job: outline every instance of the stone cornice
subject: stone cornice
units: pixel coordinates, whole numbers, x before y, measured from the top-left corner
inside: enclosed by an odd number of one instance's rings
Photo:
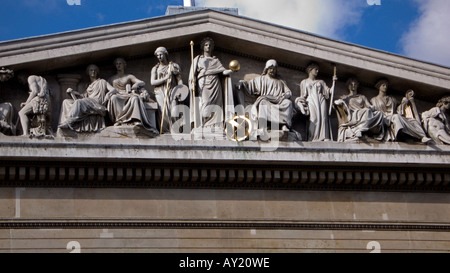
[[[154,188],[263,189],[387,191],[450,192],[450,175],[448,168],[450,161],[450,146],[431,146],[400,143],[368,144],[280,142],[278,147],[263,146],[257,142],[236,143],[229,141],[202,141],[174,140],[168,136],[153,139],[103,139],[92,142],[88,139],[66,141],[62,139],[48,140],[30,140],[23,138],[8,138],[0,142],[0,187],[133,187]]]
[[[4,137],[0,138],[1,158],[9,160],[20,160],[25,158],[29,160],[88,161],[113,162],[121,161],[136,162],[164,161],[171,162],[191,162],[219,164],[223,163],[232,164],[250,164],[303,165],[342,166],[347,165],[351,166],[404,167],[411,167],[415,166],[445,168],[450,164],[450,147],[446,145],[427,145],[396,142],[392,143],[355,143],[323,142],[273,141],[269,142],[249,141],[238,143],[227,140],[194,140],[192,135],[166,135],[152,139],[106,138],[97,136],[75,139],[56,138],[51,140],[30,139],[26,137]]]
[[[450,225],[446,223],[439,224],[435,223],[412,223],[404,222],[400,223],[384,222],[342,222],[336,221],[322,222],[318,221],[312,222],[304,222],[294,221],[290,222],[284,221],[218,221],[191,221],[175,220],[169,221],[138,219],[134,219],[86,220],[69,220],[57,219],[53,220],[31,219],[16,219],[12,220],[4,219],[0,219],[0,229],[230,229],[283,230],[356,230],[389,231],[419,231],[450,232]]]

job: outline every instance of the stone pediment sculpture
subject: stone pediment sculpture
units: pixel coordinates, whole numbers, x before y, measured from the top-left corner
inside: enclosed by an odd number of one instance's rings
[[[107,104],[107,108],[110,120],[115,126],[127,125],[140,126],[156,135],[158,135],[155,115],[156,109],[154,101],[150,97],[150,95],[144,87],[146,83],[135,76],[131,74],[126,74],[125,71],[127,64],[123,58],[118,58],[113,62],[118,72],[107,81],[119,92],[112,95]]]
[[[435,65],[312,35],[304,32],[238,16],[205,9],[196,11],[83,30],[0,43],[0,66],[10,70],[4,78],[0,73],[0,224],[3,234],[0,251],[80,251],[85,252],[221,250],[285,251],[340,251],[370,250],[395,251],[448,251],[448,214],[450,182],[450,127],[449,120],[450,68]],[[30,86],[18,83],[19,71],[30,71],[31,83],[39,84],[41,91],[51,90],[49,107],[42,107],[40,96],[29,96]],[[21,136],[23,126],[28,134],[56,132],[53,138]],[[383,89],[374,86],[379,78],[389,79]],[[381,93],[380,102],[369,100]],[[44,112],[52,118],[43,120]]]
[[[431,137],[436,143],[441,144],[446,144],[450,145],[450,123],[448,117],[449,112],[450,108],[450,97],[448,96],[440,99],[436,106],[426,112],[422,113],[422,119],[423,125],[429,137]]]
[[[237,16],[209,10],[202,11],[178,15],[176,28],[167,17],[159,18],[162,28],[157,40],[150,38],[156,30],[143,22],[131,23],[132,33],[123,25],[105,27],[125,36],[116,40],[116,36],[98,29],[82,30],[72,35],[63,35],[61,45],[49,45],[46,37],[1,45],[0,65],[10,68],[2,81],[2,90],[14,90],[12,78],[14,69],[27,69],[40,76],[33,76],[37,85],[47,86],[53,92],[44,96],[45,103],[36,103],[34,91],[29,98],[20,98],[28,105],[22,108],[17,97],[11,98],[5,95],[1,98],[4,103],[4,126],[6,131],[14,128],[15,121],[8,120],[15,114],[20,117],[20,123],[25,135],[37,131],[49,133],[59,128],[79,133],[98,133],[102,136],[128,136],[125,127],[140,126],[150,133],[128,137],[156,138],[171,134],[208,133],[223,140],[227,120],[239,115],[252,121],[253,134],[265,135],[267,130],[260,122],[278,124],[280,132],[297,132],[302,130],[303,139],[289,140],[309,142],[334,141],[346,142],[369,137],[381,142],[404,141],[406,135],[422,142],[429,142],[419,116],[448,91],[441,83],[448,81],[448,68],[438,68],[430,64],[410,65],[414,61],[364,49],[359,50],[355,59],[348,46],[337,42],[318,38],[305,33],[247,19],[243,20],[245,26],[258,25],[263,35],[278,42],[269,48],[265,39],[254,39],[251,32],[241,24],[232,23],[226,27],[216,22],[230,20]],[[409,92],[403,100],[382,94],[379,88],[366,87],[364,96],[353,87],[341,88],[345,85],[335,75],[336,62],[343,77],[354,73],[367,87],[382,74],[394,80],[396,97],[400,97],[398,90],[412,86],[421,99],[417,100]],[[107,84],[100,80],[84,75],[83,68],[90,63],[97,63]],[[240,90],[254,96],[251,108],[239,109],[243,105]],[[206,36],[202,25],[192,24],[202,15],[210,22]],[[241,70],[234,71],[225,65],[231,60],[239,60]],[[33,116],[41,116],[39,129],[30,128]],[[238,30],[243,33],[232,43],[227,43],[231,34]],[[313,41],[317,46],[313,54],[305,41]],[[389,69],[393,64],[402,65],[402,73]],[[111,55],[124,57],[114,59],[115,71],[111,71]],[[180,28],[191,31],[195,36],[185,37]],[[299,113],[308,119],[300,122],[294,117]],[[318,79],[320,66],[326,80]],[[423,100],[425,91],[432,95],[429,100]],[[45,57],[50,51],[55,57],[50,61]],[[83,45],[91,45],[92,52],[85,51]],[[90,99],[97,100],[97,104],[84,104]],[[11,115],[7,112],[17,108],[21,110]],[[61,80],[61,74],[75,76]],[[88,88],[81,87],[81,82],[89,82]],[[21,58],[23,51],[29,55],[27,59]],[[106,129],[117,134],[100,133]],[[133,74],[124,72],[128,68],[133,69]],[[78,90],[88,91],[79,97]],[[262,111],[267,106],[275,111]],[[283,80],[278,79],[278,73],[283,74]],[[262,137],[246,139],[260,141]],[[262,76],[258,70],[265,66]],[[329,112],[332,105],[337,112]],[[191,46],[190,41],[195,41],[196,47]],[[96,38],[101,33],[102,42]],[[154,65],[155,55],[159,62]],[[283,37],[292,37],[287,42]],[[42,117],[47,112],[45,123]],[[370,102],[366,97],[374,97]],[[8,134],[16,134],[13,129]]]
[[[204,187],[228,186],[228,182],[239,181],[241,186],[305,188],[320,184],[322,189],[346,187],[410,187],[409,181],[432,181],[432,186],[449,180],[447,174],[450,150],[447,110],[438,101],[450,94],[450,68],[435,65],[387,53],[316,36],[304,32],[238,16],[206,9],[198,11],[102,27],[0,43],[0,67],[5,67],[0,82],[0,143],[3,161],[12,161],[0,167],[0,176],[6,181],[66,181],[90,186],[135,181],[133,185],[171,186],[188,185]],[[20,71],[28,71],[37,82],[51,90],[49,104],[21,107],[28,99],[29,84],[19,84]],[[369,100],[381,92],[374,85],[379,78],[388,78],[386,96],[380,96],[381,103]],[[21,137],[24,126],[26,133],[52,134],[53,139]],[[45,166],[32,169],[14,163],[25,161],[34,166],[30,161],[42,161]],[[269,138],[251,137],[267,123]],[[86,74],[86,67],[95,63],[90,72],[95,74]],[[276,110],[267,112],[262,111],[265,105]],[[345,83],[350,78],[355,78],[351,86]],[[413,169],[413,173],[405,173],[404,167]]]
[[[346,84],[349,91],[350,92],[334,102],[334,106],[336,110],[339,123],[338,134],[338,141],[342,142],[353,141],[358,141],[365,137],[373,138],[379,141],[383,140],[385,133],[385,120],[382,112],[376,110],[370,103],[366,96],[358,93],[359,82],[355,78],[350,78]]]
[[[293,103],[291,99],[292,92],[287,85],[279,76],[277,71],[278,65],[277,60],[268,60],[263,71],[262,75],[255,78],[249,81],[240,81],[235,88],[239,91],[244,92],[256,98],[251,107],[250,114],[250,119],[252,123],[253,132],[251,132],[250,139],[257,139],[258,137],[263,140],[270,140],[268,129],[273,129],[277,131],[281,129],[284,133],[289,132],[292,123]]]
[[[181,72],[181,68],[179,64],[169,61],[169,53],[165,47],[158,47],[154,53],[158,60],[160,62],[152,68],[151,75],[151,83],[154,87],[154,91],[158,106],[158,117],[161,122],[160,125],[160,133],[180,133],[180,130],[176,130],[174,127],[178,117],[176,114],[176,106],[184,103],[188,100],[190,92],[183,82],[180,72]],[[178,128],[184,128],[187,124],[182,123]]]
[[[414,91],[411,90],[407,91],[406,96],[402,100],[400,105],[394,97],[387,95],[389,83],[385,78],[376,83],[376,87],[379,91],[378,96],[372,98],[370,102],[376,110],[383,113],[387,124],[384,139],[387,141],[397,141],[404,138],[412,138],[426,143],[431,140],[426,135],[420,121],[414,101]]]
[[[21,109],[18,114],[22,128],[23,136],[35,136],[40,137],[52,134],[50,125],[51,119],[50,111],[51,107],[50,89],[46,79],[44,77],[33,75],[28,76],[24,74],[19,74],[18,77],[19,81],[24,85],[28,86],[29,91],[29,95],[25,102],[20,104]]]
[[[337,78],[335,75],[333,78],[333,85],[330,89],[323,80],[317,79],[319,68],[318,64],[312,63],[305,69],[309,77],[300,83],[300,97],[296,99],[296,103],[303,114],[309,116],[308,131],[308,141],[330,141],[333,139],[331,125],[329,115],[330,115],[327,100],[333,101],[333,96],[335,85]]]
[[[59,124],[58,127],[61,129],[69,129],[81,133],[86,133],[99,132],[105,128],[105,117],[107,113],[106,105],[107,105],[112,95],[119,93],[106,80],[99,78],[99,68],[95,65],[89,65],[86,70],[86,72],[90,79],[90,83],[84,93],[80,93],[70,88],[66,92],[72,96],[72,99],[68,99],[63,101]]]
[[[190,108],[191,112],[191,119],[194,131],[214,135],[223,136],[226,117],[226,107],[232,99],[231,93],[232,85],[229,77],[233,71],[224,67],[221,62],[213,53],[215,47],[215,43],[213,39],[206,37],[201,41],[200,45],[202,52],[201,54],[192,59],[192,64],[189,75],[189,88],[194,95],[191,98]]]

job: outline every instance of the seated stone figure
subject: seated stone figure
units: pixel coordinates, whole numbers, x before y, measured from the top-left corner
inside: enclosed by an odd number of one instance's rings
[[[156,102],[153,106],[149,107],[154,109],[153,113],[148,111],[149,105],[145,102],[153,102],[148,91],[143,88],[146,83],[140,80],[133,75],[125,73],[126,65],[125,59],[117,58],[114,62],[117,70],[117,74],[111,77],[108,81],[119,93],[112,95],[107,105],[110,120],[114,123],[115,126],[124,125],[138,125],[143,127],[146,129],[156,133],[156,122],[154,114],[157,108]]]
[[[450,123],[446,115],[449,114],[450,106],[450,95],[441,99],[434,108],[422,113],[422,119],[423,125],[429,137],[430,137],[438,144],[445,144],[450,145]]]
[[[280,79],[277,71],[278,65],[275,60],[268,60],[266,64],[265,68],[261,76],[259,76],[249,81],[241,81],[236,85],[236,89],[244,91],[251,95],[256,97],[256,102],[252,105],[250,113],[250,119],[253,125],[253,132],[251,132],[251,138],[259,137],[263,140],[268,139],[268,123],[279,125],[276,129],[289,132],[291,126],[293,111],[293,103],[290,99],[292,95],[292,92],[284,81]]]
[[[98,78],[99,68],[95,65],[89,65],[87,71],[91,82],[87,88],[85,93],[81,94],[69,88],[67,92],[71,95],[73,99],[67,99],[63,101],[59,124],[58,128],[65,129],[69,129],[81,133],[93,133],[99,132],[106,127],[105,126],[106,105],[112,95],[118,92],[105,80]]]
[[[379,95],[371,99],[372,104],[376,110],[383,112],[389,126],[386,131],[384,141],[402,141],[410,139],[422,141],[424,143],[428,143],[431,139],[427,137],[421,125],[420,121],[414,101],[414,93],[411,89],[406,92],[406,97],[403,98],[401,104],[397,106],[395,98],[387,96],[387,92],[389,83],[387,80],[382,80],[377,82],[376,86],[379,90]]]
[[[28,76],[22,73],[18,75],[18,80],[23,84],[28,85],[29,91],[29,95],[27,101],[21,104],[22,109],[19,112],[19,116],[24,136],[31,136],[29,135],[38,136],[50,135],[52,134],[50,126],[51,122],[51,110],[50,91],[46,79],[40,76],[32,75]]]
[[[14,124],[13,123],[13,107],[11,103],[0,103],[0,133],[4,134],[5,135],[15,135],[16,133],[16,128]]]
[[[334,106],[337,111],[337,115],[339,120],[338,139],[339,142],[354,141],[363,138],[364,136],[368,136],[380,141],[384,138],[384,129],[385,121],[382,113],[374,110],[374,107],[369,102],[367,98],[363,95],[358,93],[359,82],[356,79],[352,78],[347,81],[347,85],[349,92],[349,94],[343,96],[334,102]]]

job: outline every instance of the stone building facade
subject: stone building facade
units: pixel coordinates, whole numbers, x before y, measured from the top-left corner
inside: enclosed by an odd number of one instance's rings
[[[279,138],[273,135],[270,141],[254,140],[234,141],[227,136],[211,138],[187,133],[152,135],[134,129],[110,126],[98,133],[67,133],[58,128],[63,101],[71,98],[66,89],[83,90],[89,81],[85,71],[88,64],[96,64],[100,69],[99,77],[106,79],[117,73],[113,61],[119,57],[126,60],[126,71],[144,81],[154,101],[151,71],[158,61],[153,52],[161,46],[166,48],[172,61],[181,67],[180,77],[187,86],[192,63],[190,42],[194,41],[194,55],[200,54],[200,41],[210,36],[215,42],[215,55],[228,68],[229,61],[238,60],[241,68],[230,76],[231,82],[248,81],[262,74],[267,60],[274,59],[278,64],[278,72],[292,92],[292,102],[301,95],[299,84],[307,76],[306,67],[313,61],[320,66],[319,76],[330,87],[336,66],[337,76],[334,98],[338,99],[347,93],[346,81],[352,76],[360,81],[360,93],[370,99],[379,93],[374,84],[381,78],[389,79],[389,94],[401,101],[407,90],[415,90],[415,105],[419,114],[427,111],[450,92],[450,69],[388,53],[341,42],[219,11],[206,9],[121,24],[15,41],[0,43],[0,65],[14,72],[14,76],[0,83],[0,103],[7,102],[12,105],[17,134],[0,136],[0,252],[332,252],[449,252],[450,246],[449,182],[450,147],[445,144],[404,141],[380,142],[364,139],[354,142],[338,142],[337,138],[340,121],[334,109],[330,117],[333,140],[325,142],[307,142],[307,119],[296,110],[289,133]],[[29,90],[16,79],[21,72],[43,77],[47,81],[51,96],[49,128],[52,133],[34,137],[22,136],[18,114]]]

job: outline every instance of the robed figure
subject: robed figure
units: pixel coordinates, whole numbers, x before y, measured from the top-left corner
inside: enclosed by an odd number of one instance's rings
[[[178,133],[173,126],[176,121],[176,113],[177,111],[176,106],[182,103],[188,94],[181,94],[181,92],[177,92],[179,86],[183,85],[183,81],[181,77],[181,67],[176,63],[168,61],[169,53],[165,47],[158,47],[155,51],[155,55],[159,61],[151,70],[151,85],[154,86],[154,91],[158,107],[158,114],[160,122],[160,132],[165,133],[172,133],[170,132]]]
[[[439,100],[436,106],[431,109],[427,111],[422,113],[422,120],[424,128],[428,135],[430,137],[434,140],[436,144],[445,144],[450,145],[450,121],[447,115],[449,114],[450,106],[450,95]]]
[[[140,126],[153,133],[157,134],[155,120],[149,116],[146,103],[151,100],[148,91],[144,89],[145,82],[139,79],[135,76],[131,74],[125,73],[126,61],[121,58],[117,58],[114,62],[118,73],[107,80],[119,93],[112,95],[107,105],[107,108],[110,120],[114,123],[115,126],[126,125]]]
[[[250,115],[250,119],[253,124],[252,128],[254,128],[253,137],[261,136],[267,134],[267,123],[278,124],[278,128],[276,130],[282,129],[284,131],[288,131],[291,126],[293,110],[293,103],[291,100],[292,93],[286,83],[279,76],[277,72],[278,65],[275,60],[269,60],[266,64],[263,74],[249,81],[242,81],[237,85],[237,89],[244,91],[250,95],[258,97],[251,108]]]
[[[327,100],[331,98],[331,95],[334,90],[334,84],[337,79],[335,75],[333,79],[333,85],[330,89],[324,81],[317,78],[319,71],[319,66],[314,63],[308,66],[306,70],[308,74],[308,78],[300,82],[300,97],[296,99],[296,105],[301,111],[303,115],[309,116],[308,129],[308,141],[328,141],[332,140],[332,135],[331,124],[329,116],[329,109]]]
[[[95,65],[91,65],[86,69],[91,81],[91,82],[88,86],[85,93],[81,94],[76,91],[69,88],[67,91],[72,97],[72,99],[67,99],[63,101],[59,124],[58,128],[65,129],[69,129],[81,133],[87,133],[98,132],[105,128],[106,105],[111,95],[118,92],[104,79],[98,78],[99,68]]]
[[[389,82],[384,79],[377,82],[376,87],[379,91],[379,94],[370,101],[376,110],[380,111],[383,113],[385,120],[385,124],[388,124],[384,139],[386,141],[400,141],[409,138],[418,140],[424,143],[428,143],[431,139],[427,137],[425,132],[421,124],[414,101],[414,92],[409,89],[399,105],[395,98],[387,95]]]
[[[190,109],[191,111],[191,120],[194,124],[194,132],[196,128],[202,128],[203,132],[207,131],[213,133],[224,134],[224,125],[225,117],[229,117],[230,107],[234,107],[232,92],[231,80],[229,76],[232,71],[224,67],[218,58],[212,55],[214,44],[213,39],[206,38],[201,42],[202,54],[194,58],[189,77],[189,89],[196,95],[191,97]]]
[[[355,79],[352,78],[347,81],[347,87],[349,91],[349,94],[343,96],[334,102],[334,106],[336,109],[339,122],[338,137],[338,142],[354,141],[362,138],[365,136],[371,137],[379,141],[383,140],[385,133],[385,120],[382,112],[378,111],[372,106],[366,96],[358,93],[359,82]]]
[[[0,133],[7,135],[15,135],[16,133],[16,127],[13,122],[13,119],[14,109],[11,103],[7,102],[5,103],[0,103]]]

